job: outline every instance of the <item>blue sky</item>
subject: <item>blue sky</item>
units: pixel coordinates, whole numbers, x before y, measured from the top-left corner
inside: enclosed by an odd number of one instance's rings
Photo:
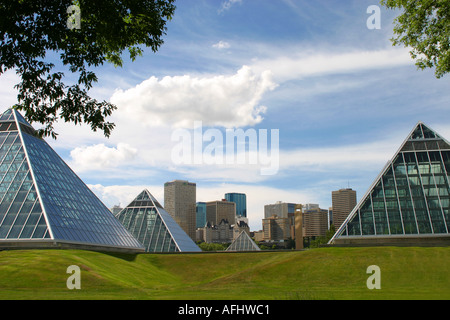
[[[368,7],[378,2],[370,0],[339,1],[275,0],[178,0],[174,18],[169,23],[165,43],[156,54],[146,49],[144,56],[133,62],[127,60],[122,68],[105,65],[95,70],[100,80],[91,92],[94,97],[111,101],[119,107],[111,119],[117,126],[109,140],[100,133],[91,133],[88,127],[57,123],[58,140],[46,139],[60,155],[108,206],[119,204],[125,206],[145,187],[163,203],[163,183],[176,179],[185,179],[197,183],[197,201],[221,200],[226,192],[242,192],[247,194],[251,230],[260,230],[265,205],[278,201],[302,203],[317,203],[323,208],[331,207],[331,191],[350,186],[356,190],[360,198],[418,121],[422,121],[445,137],[450,138],[450,89],[449,76],[436,80],[433,70],[418,71],[405,48],[391,46],[392,22],[398,12],[381,9],[381,29],[367,29]],[[279,130],[280,163],[277,175],[261,176],[259,165],[209,165],[204,163],[195,165],[176,165],[171,154],[176,143],[170,138],[177,128],[192,131],[194,122],[203,122],[204,129],[216,129],[224,133],[225,127],[260,130]],[[13,87],[19,80],[12,71],[0,76],[0,112],[14,103],[16,94]]]

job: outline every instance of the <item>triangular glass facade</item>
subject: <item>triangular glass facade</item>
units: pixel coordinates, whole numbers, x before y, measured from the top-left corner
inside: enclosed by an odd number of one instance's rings
[[[201,250],[181,228],[165,210],[148,190],[144,190],[125,208],[115,216],[128,231],[132,234],[144,245],[146,252],[158,253],[163,252],[200,252]]]
[[[37,137],[34,130],[17,111],[9,109],[0,116],[0,246],[5,245],[7,241],[23,246],[27,240],[49,240],[49,243],[61,243],[88,246],[129,249],[142,251],[142,246],[117,220],[104,205],[43,139]]]
[[[387,237],[440,237],[449,235],[450,218],[450,146],[448,142],[424,124],[419,122],[404,142],[395,156],[386,166],[371,187],[340,228],[329,243],[336,243],[344,239]]]
[[[260,251],[260,249],[256,244],[245,231],[241,231],[241,232],[238,236],[231,244],[227,249],[226,251]]]

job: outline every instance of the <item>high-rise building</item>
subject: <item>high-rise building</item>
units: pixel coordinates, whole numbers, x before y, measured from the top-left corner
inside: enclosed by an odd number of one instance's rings
[[[119,205],[115,205],[111,208],[110,209],[110,210],[114,216],[118,214],[119,212],[123,210],[123,208]]]
[[[245,217],[247,217],[247,207],[246,194],[240,193],[229,193],[225,194],[225,199],[230,202],[234,202],[236,205],[236,216]]]
[[[274,215],[276,215],[281,218],[289,218],[294,216],[295,212],[295,205],[297,204],[291,203],[286,203],[281,201],[277,201],[275,204],[271,204],[267,205],[264,206],[264,218],[269,218],[273,216]]]
[[[286,203],[278,200],[275,204],[264,205],[264,218],[269,219],[275,216],[279,219],[283,218],[288,222],[289,228],[288,234],[292,235],[292,237],[295,237],[295,224],[296,226],[295,217],[296,207],[299,204],[291,203]]]
[[[288,240],[291,236],[290,227],[291,225],[288,218],[279,217],[276,215],[271,216],[273,217],[267,218],[262,220],[264,236],[264,241],[281,241]]]
[[[174,180],[174,181],[165,183],[164,188],[164,205],[165,209],[185,232],[194,240],[196,239],[196,185],[197,184],[182,180]]]
[[[203,228],[206,224],[207,223],[206,216],[206,203],[204,202],[197,202],[196,205],[196,229],[199,228]]]
[[[180,227],[148,190],[144,190],[125,208],[116,215],[117,218],[131,234],[142,243],[145,248],[146,252],[200,252],[201,250],[185,232]]]
[[[143,252],[144,248],[120,223],[109,210],[43,139],[39,138],[32,126],[15,109],[9,109],[0,116],[0,247],[39,248],[67,247],[98,250]]]
[[[214,201],[206,202],[206,221],[213,225],[218,225],[222,220],[226,220],[230,225],[234,225],[236,220],[236,204],[233,202],[229,202],[224,199],[221,201]]]
[[[341,189],[337,191],[332,191],[332,205],[333,219],[333,223],[336,229],[337,230],[345,220],[356,205],[357,201],[356,191],[349,188]]]
[[[397,244],[410,245],[450,243],[450,143],[420,121],[407,137],[395,155],[387,164],[363,197],[330,241],[330,243],[352,245]],[[337,214],[333,206],[333,218]]]
[[[325,236],[328,229],[328,210],[317,208],[307,210],[303,210],[303,224],[304,232],[303,237],[320,237]]]

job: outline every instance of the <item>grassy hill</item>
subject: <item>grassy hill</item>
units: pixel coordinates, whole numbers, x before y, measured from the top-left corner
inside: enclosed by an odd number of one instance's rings
[[[0,299],[139,299],[238,300],[355,299],[450,299],[450,248],[380,248],[325,248],[296,252],[222,253],[157,255],[151,254],[127,255],[69,250],[0,251]],[[369,290],[366,285],[367,277],[366,270],[369,265],[378,265],[381,269],[381,290]],[[70,275],[65,272],[70,264],[81,267],[81,290],[68,290],[65,283]]]

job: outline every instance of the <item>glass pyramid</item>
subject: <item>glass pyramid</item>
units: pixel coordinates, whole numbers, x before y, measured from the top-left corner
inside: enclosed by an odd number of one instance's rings
[[[201,252],[201,250],[183,230],[151,194],[148,190],[144,190],[125,208],[115,216],[131,234],[132,234],[144,245],[146,252],[158,253],[163,252]]]
[[[142,245],[128,232],[104,205],[43,139],[37,137],[35,131],[16,110],[9,109],[0,116],[0,247],[47,247],[55,244],[64,245],[72,245],[93,247],[111,250],[121,249],[143,251]]]
[[[391,161],[390,160],[370,188],[345,221],[329,243],[345,243],[355,239],[398,238],[402,239],[419,238],[434,238],[449,239],[450,217],[450,144],[444,139],[420,121],[411,132]]]
[[[226,251],[260,251],[260,249],[256,244],[245,231],[241,231],[241,232],[238,236],[231,244],[227,249]]]

